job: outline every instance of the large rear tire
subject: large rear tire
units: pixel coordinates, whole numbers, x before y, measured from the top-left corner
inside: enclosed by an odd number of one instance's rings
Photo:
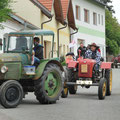
[[[105,78],[102,78],[100,81],[98,89],[98,96],[99,100],[104,100],[106,95],[106,90],[107,90],[106,86],[107,88],[107,83]]]
[[[14,108],[18,106],[21,102],[23,98],[23,89],[19,82],[14,80],[10,80],[5,82],[1,85],[0,90],[0,102],[3,107],[8,108]]]
[[[111,95],[112,91],[112,70],[106,70],[105,73],[105,77],[107,81],[107,90],[106,95],[109,96]]]
[[[35,91],[36,99],[42,104],[49,104],[56,103],[56,102],[59,98],[60,94],[61,96],[62,88],[62,75],[60,71],[61,71],[59,67],[55,64],[51,64],[53,63],[49,64],[48,64],[45,69],[40,79],[36,80],[35,83]]]

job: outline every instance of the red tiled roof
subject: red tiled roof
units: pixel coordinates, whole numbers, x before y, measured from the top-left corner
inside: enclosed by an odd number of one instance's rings
[[[38,0],[37,1],[41,3],[39,4],[41,4],[51,12],[52,8],[53,0]]]
[[[72,2],[72,0],[70,0],[70,2],[68,12],[68,24],[71,28],[75,30],[76,28],[74,16]]]
[[[61,2],[61,0],[54,0],[54,4],[55,16],[56,20],[60,22],[60,23],[64,25],[65,23],[63,15],[62,7]]]
[[[61,0],[62,7],[64,20],[66,20],[67,16],[68,9],[69,5],[69,0]]]

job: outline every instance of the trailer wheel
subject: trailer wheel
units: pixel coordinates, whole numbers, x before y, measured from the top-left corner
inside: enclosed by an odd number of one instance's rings
[[[107,85],[107,83],[105,78],[102,78],[100,81],[98,89],[98,94],[99,100],[101,100],[105,99],[107,87],[106,89]]]
[[[61,95],[62,98],[67,98],[68,96],[68,89],[69,88],[65,87],[64,88]]]
[[[107,81],[107,90],[106,95],[109,96],[111,95],[112,91],[112,70],[106,70],[105,75],[105,77]]]
[[[51,63],[47,65],[42,75],[42,77],[35,81],[35,91],[36,99],[42,104],[49,104],[56,103],[57,100],[59,100],[59,96],[61,95],[62,89],[62,76],[60,68],[55,64]]]
[[[88,89],[91,87],[88,85],[86,86],[84,87]]]
[[[0,102],[3,107],[8,108],[14,108],[18,106],[22,100],[23,98],[23,89],[19,82],[14,80],[10,80],[5,82],[1,85],[0,90]]]
[[[72,94],[76,94],[77,90],[77,86],[73,85],[70,85],[69,88],[69,93]]]

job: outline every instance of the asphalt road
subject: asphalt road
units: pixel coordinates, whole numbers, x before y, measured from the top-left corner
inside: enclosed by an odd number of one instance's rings
[[[106,97],[106,99],[102,101],[98,100],[97,91],[98,91],[97,87],[92,87],[89,89],[88,90],[86,89],[79,88],[77,95],[68,95],[70,96],[66,99],[62,99],[62,97],[56,104],[50,105],[42,105],[38,103],[39,102],[35,100],[35,96],[33,94],[29,94],[23,101],[21,105],[14,109],[4,109],[0,104],[0,120],[120,120],[120,71],[119,69],[115,69],[114,71],[113,69],[113,89],[112,96],[108,97]]]

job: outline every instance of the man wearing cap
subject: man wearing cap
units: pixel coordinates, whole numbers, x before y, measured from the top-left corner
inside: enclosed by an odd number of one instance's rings
[[[86,51],[85,56],[85,58],[93,59],[96,60],[96,70],[99,70],[99,68],[101,61],[100,62],[101,57],[100,52],[98,50],[99,47],[94,43],[93,42],[90,46],[90,49]]]

